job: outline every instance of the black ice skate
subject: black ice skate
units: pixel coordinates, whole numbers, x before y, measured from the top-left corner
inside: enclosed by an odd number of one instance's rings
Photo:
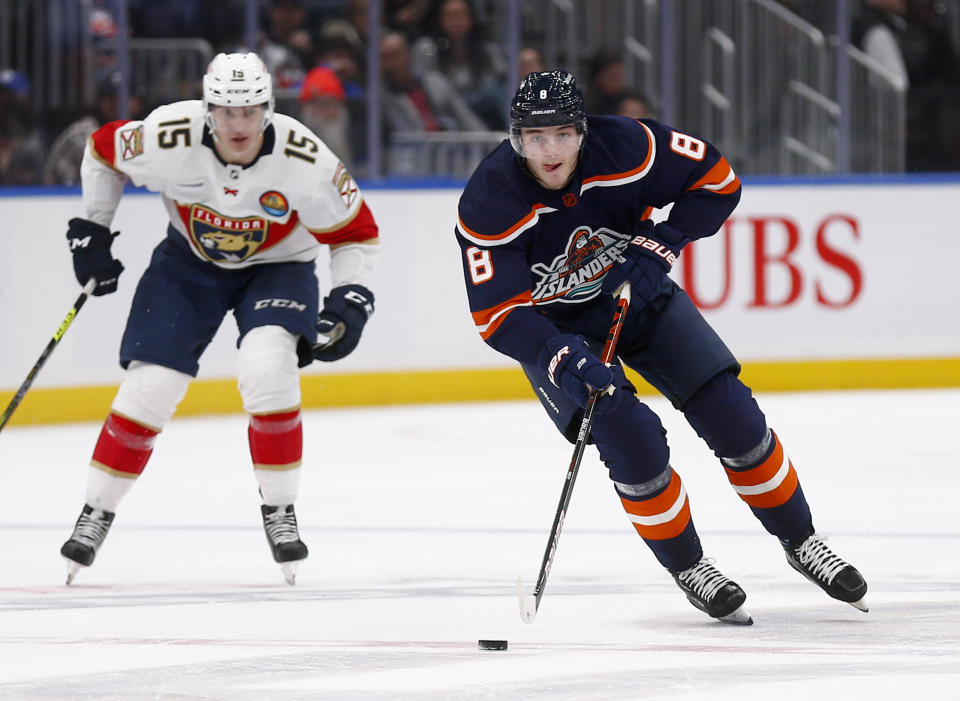
[[[693,605],[710,616],[724,622],[741,625],[749,625],[753,623],[752,618],[743,606],[746,596],[740,586],[726,577],[714,567],[712,559],[702,558],[694,566],[684,571],[671,573],[679,586]]]
[[[299,562],[307,557],[309,548],[300,540],[293,504],[281,506],[261,505],[261,509],[266,537],[271,549],[274,560],[281,565],[285,580],[291,585],[295,584],[296,569]]]
[[[783,543],[787,560],[792,567],[821,588],[831,597],[850,604],[861,611],[867,612],[868,608],[864,600],[867,589],[867,584],[858,570],[832,552],[821,537],[813,533],[801,542],[787,542]]]
[[[114,519],[115,513],[96,509],[85,504],[75,525],[72,535],[63,545],[60,550],[60,554],[66,559],[68,571],[66,581],[67,586],[71,584],[80,567],[87,567],[92,564],[99,548],[107,534]]]

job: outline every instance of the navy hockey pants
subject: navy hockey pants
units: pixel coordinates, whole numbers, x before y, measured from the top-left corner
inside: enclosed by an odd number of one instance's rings
[[[318,284],[313,263],[298,262],[263,264],[235,270],[224,269],[199,259],[191,252],[179,233],[173,232],[155,248],[149,266],[139,281],[121,344],[120,361],[124,369],[133,360],[145,361],[196,376],[199,359],[219,328],[227,312],[233,310],[239,331],[237,346],[246,333],[258,326],[277,325],[300,337],[298,352],[301,368],[311,362],[310,346],[315,342],[319,300]]]

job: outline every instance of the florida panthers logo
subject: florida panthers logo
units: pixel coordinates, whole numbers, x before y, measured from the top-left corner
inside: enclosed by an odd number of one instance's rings
[[[540,304],[555,302],[577,302],[592,298],[599,294],[602,279],[628,241],[628,237],[606,228],[601,228],[596,231],[584,226],[576,229],[569,238],[564,253],[558,256],[549,264],[537,263],[530,268],[536,281],[532,295],[535,303]]]
[[[190,214],[190,234],[197,248],[211,261],[235,263],[245,260],[254,254],[267,239],[268,224],[265,219],[257,217],[237,219],[224,216],[206,207],[194,205]]]

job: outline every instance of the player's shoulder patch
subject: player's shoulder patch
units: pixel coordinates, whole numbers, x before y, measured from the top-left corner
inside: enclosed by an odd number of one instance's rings
[[[347,210],[351,210],[356,204],[360,196],[358,185],[342,162],[338,162],[332,178],[332,182]]]
[[[120,129],[118,133],[119,143],[119,153],[121,161],[128,161],[142,155],[144,151],[144,129],[143,124],[138,122],[130,126]]]

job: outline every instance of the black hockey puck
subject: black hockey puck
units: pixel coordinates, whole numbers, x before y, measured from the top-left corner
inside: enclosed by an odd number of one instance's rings
[[[508,640],[490,640],[480,639],[478,642],[478,648],[485,650],[506,650],[508,647]]]

